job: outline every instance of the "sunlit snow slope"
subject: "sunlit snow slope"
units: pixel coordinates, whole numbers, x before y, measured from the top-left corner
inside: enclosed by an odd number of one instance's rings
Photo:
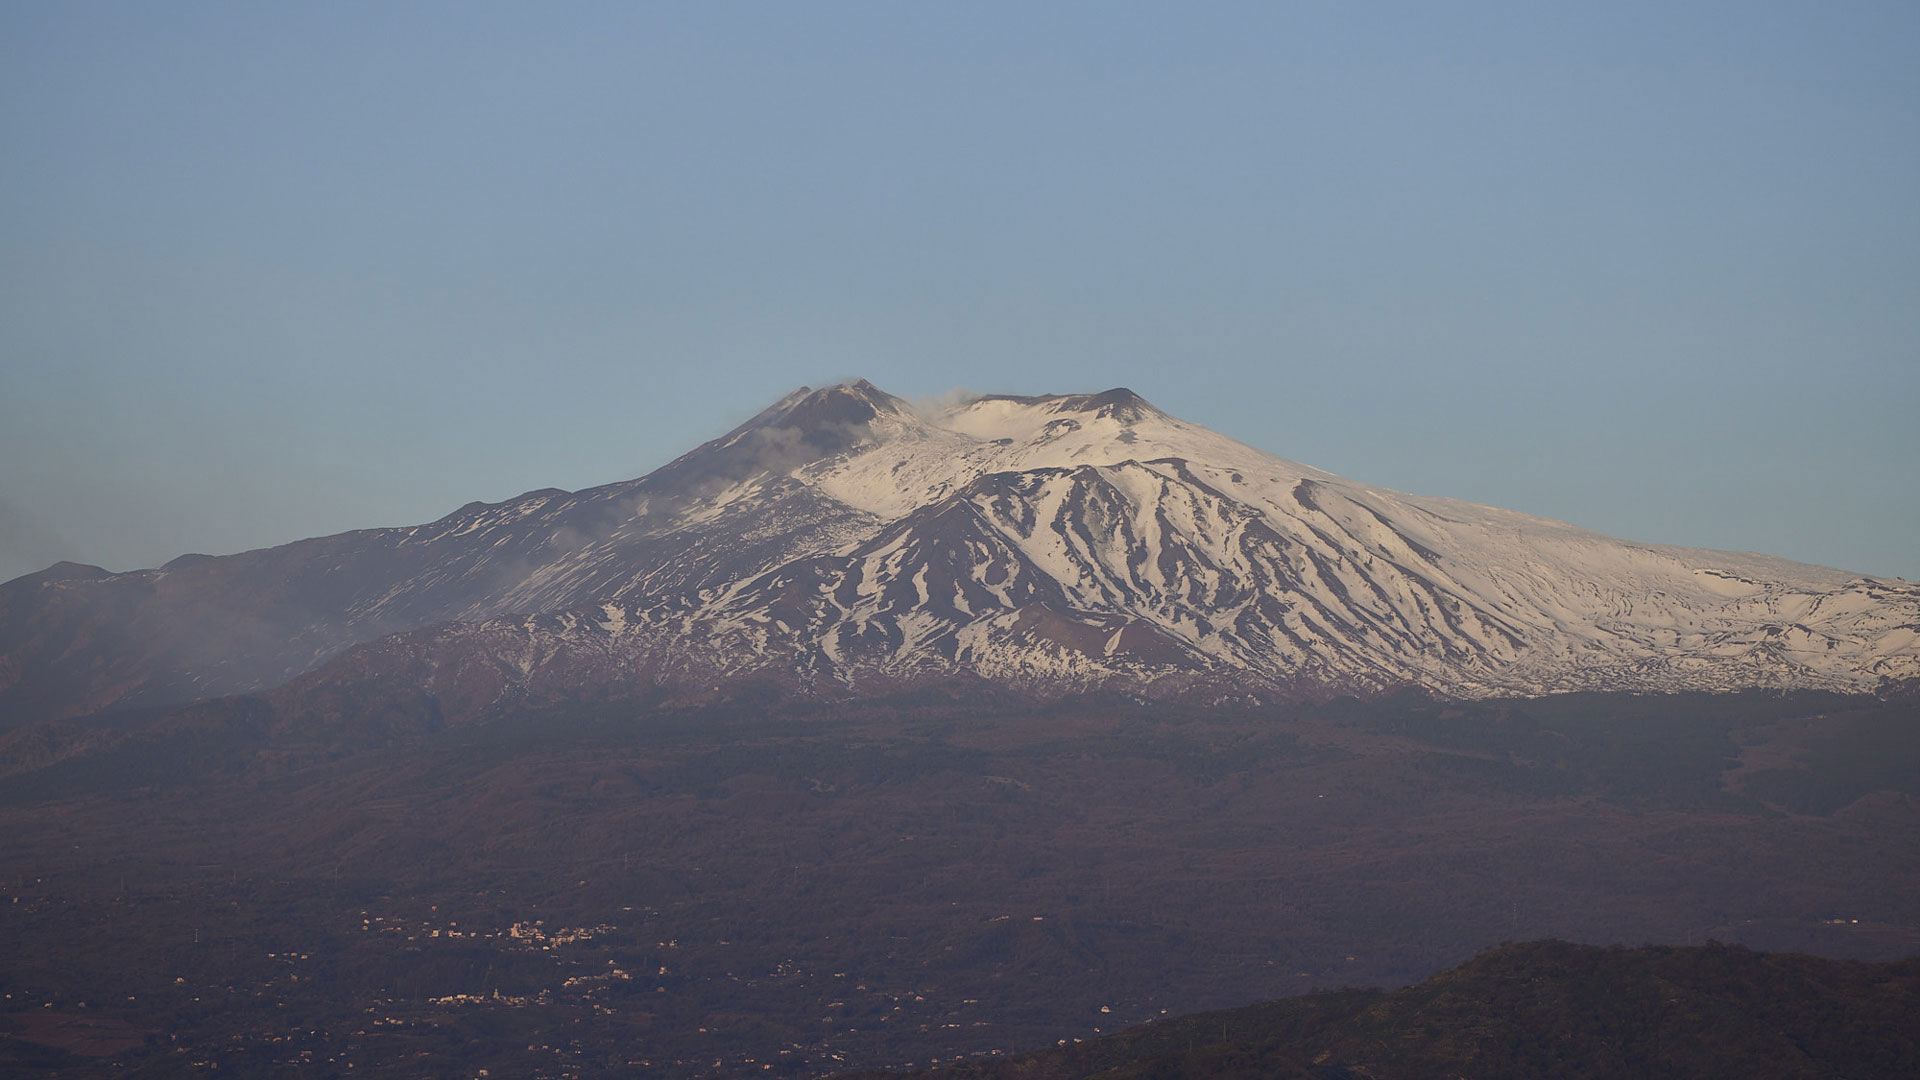
[[[385,638],[373,653],[416,656],[433,671],[490,669],[500,681],[562,693],[572,684],[723,694],[731,680],[772,680],[790,692],[840,695],[964,673],[1032,690],[1117,688],[1146,693],[1322,694],[1416,685],[1454,695],[1766,686],[1865,689],[1920,676],[1920,587],[1754,555],[1635,544],[1506,510],[1379,490],[1273,456],[1160,412],[1128,391],[1026,398],[991,396],[923,410],[861,382],[790,394],[747,423],[642,479],[577,493],[541,491],[498,505],[475,504],[429,526],[355,533],[129,575],[51,572],[0,586],[0,645],[13,655],[0,672],[0,701],[26,687],[57,703],[67,685],[36,666],[32,644],[109,637],[129,624],[151,628],[147,648],[76,656],[110,679],[69,678],[84,706],[201,695],[274,684],[354,645]],[[244,607],[250,633],[167,646],[169,618]]]
[[[1242,671],[1274,684],[1375,688],[1410,682],[1456,694],[1763,685],[1853,687],[1920,674],[1920,588],[1765,557],[1624,543],[1564,524],[1481,506],[1381,491],[1273,456],[1165,415],[1124,389],[1086,397],[982,398],[927,416],[863,383],[819,392],[865,402],[874,414],[861,445],[794,471],[810,488],[887,523],[854,544],[786,564],[718,591],[702,608],[701,630],[744,650],[772,650],[826,671],[956,665],[1005,679],[1141,679],[1188,671]]]

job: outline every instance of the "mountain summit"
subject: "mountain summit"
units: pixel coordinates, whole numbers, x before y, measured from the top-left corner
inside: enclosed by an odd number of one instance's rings
[[[1103,688],[1141,694],[1311,696],[1415,686],[1454,696],[1769,687],[1860,689],[1920,677],[1920,587],[1761,556],[1631,543],[1511,511],[1378,489],[1276,457],[1161,412],[1126,388],[1079,395],[975,396],[939,407],[918,407],[860,381],[791,393],[746,423],[640,479],[578,492],[539,490],[499,504],[474,503],[426,526],[356,532],[126,574],[42,572],[0,586],[0,713],[17,723],[120,706],[174,702],[269,687],[331,662],[460,698],[453,680],[474,678],[496,697],[602,691],[695,700],[750,681],[794,695],[842,696],[964,676],[1044,694]]]

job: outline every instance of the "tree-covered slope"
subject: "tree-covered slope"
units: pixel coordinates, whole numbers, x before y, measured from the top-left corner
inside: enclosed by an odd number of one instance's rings
[[[1351,990],[1314,994],[1144,1025],[1107,1037],[1013,1058],[972,1062],[932,1071],[932,1076],[1003,1080],[1222,1080],[1226,1078],[1504,1078],[1779,1078],[1894,1078],[1920,1075],[1920,958],[1879,965],[1727,946],[1610,948],[1543,941],[1501,946],[1398,992]]]

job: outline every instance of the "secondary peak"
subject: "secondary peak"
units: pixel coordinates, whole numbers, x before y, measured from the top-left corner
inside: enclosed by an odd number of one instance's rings
[[[1097,393],[1083,394],[1022,396],[1016,395],[985,395],[979,402],[1002,401],[1041,408],[1050,413],[1089,414],[1095,418],[1113,419],[1125,423],[1138,421],[1154,415],[1161,415],[1157,409],[1133,391],[1124,387],[1117,387]]]

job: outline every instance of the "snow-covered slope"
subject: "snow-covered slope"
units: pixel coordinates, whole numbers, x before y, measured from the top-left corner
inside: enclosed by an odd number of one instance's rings
[[[481,650],[506,679],[561,692],[572,681],[723,692],[729,680],[772,678],[793,691],[839,694],[958,674],[1057,692],[1104,685],[1146,692],[1328,693],[1416,685],[1455,695],[1762,686],[1861,689],[1920,676],[1920,587],[1758,556],[1628,543],[1544,519],[1473,504],[1383,491],[1270,455],[1160,412],[1128,391],[1026,398],[995,395],[923,410],[859,382],[790,394],[747,423],[642,479],[576,493],[543,490],[497,505],[474,504],[428,526],[340,535],[222,559],[192,559],[140,574],[48,573],[0,586],[0,700],[50,699],[63,710],[255,688],[281,681],[354,644],[439,626],[430,635],[380,645],[397,655]],[[243,614],[247,631],[185,641],[168,620],[204,626],[225,610]]]
[[[1103,684],[1239,674],[1263,686],[1374,689],[1411,683],[1454,694],[1766,686],[1860,688],[1920,674],[1920,587],[1757,556],[1631,544],[1552,521],[1482,506],[1383,491],[1273,456],[1161,413],[1128,391],[1041,398],[984,397],[925,416],[863,383],[820,393],[867,403],[879,418],[859,444],[791,471],[812,490],[884,523],[870,534],[712,591],[674,633],[710,643],[715,656],[762,657],[845,682],[910,669],[962,669],[1005,680]],[[621,612],[623,630],[643,635],[656,620],[644,608]],[[757,498],[749,484],[734,499]]]

